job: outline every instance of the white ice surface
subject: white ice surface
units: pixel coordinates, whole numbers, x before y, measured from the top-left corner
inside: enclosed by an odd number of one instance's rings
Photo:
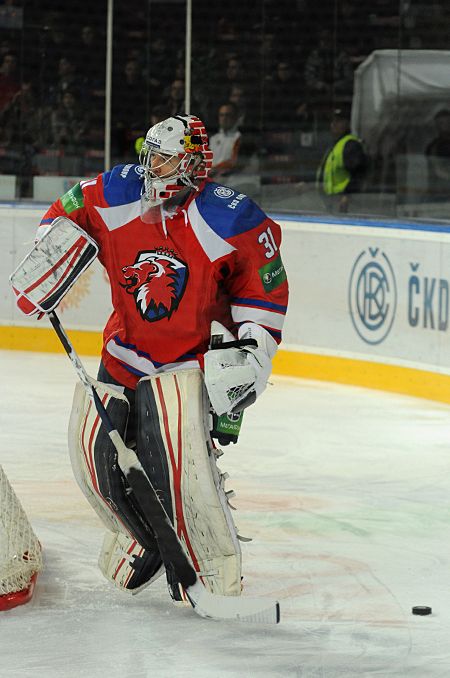
[[[425,678],[450,677],[450,407],[416,399],[329,384],[276,378],[254,407],[247,410],[240,445],[227,448],[220,467],[231,475],[227,487],[235,489],[236,521],[242,533],[255,541],[244,545],[245,594],[277,596],[281,604],[282,623],[275,627],[262,627],[208,621],[172,605],[163,578],[137,596],[127,596],[104,581],[96,563],[103,532],[101,524],[74,482],[66,448],[66,429],[76,376],[66,356],[0,351],[1,396],[0,419],[0,461],[23,504],[42,543],[46,562],[31,603],[0,615],[0,678],[220,678],[224,677],[287,678],[359,678],[367,676]],[[434,613],[428,617],[412,616],[412,605],[431,605]],[[95,376],[97,360],[84,359],[89,371]]]

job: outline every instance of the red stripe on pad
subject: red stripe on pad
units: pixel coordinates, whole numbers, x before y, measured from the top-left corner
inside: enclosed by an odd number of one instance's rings
[[[200,571],[198,561],[192,547],[186,525],[181,498],[182,447],[181,425],[182,415],[182,405],[178,382],[176,375],[173,375],[177,391],[178,417],[178,466],[175,460],[175,455],[170,432],[168,414],[163,391],[159,378],[155,378],[159,398],[163,416],[163,421],[169,453],[172,470],[177,528],[177,534],[180,539],[183,537],[196,571]]]

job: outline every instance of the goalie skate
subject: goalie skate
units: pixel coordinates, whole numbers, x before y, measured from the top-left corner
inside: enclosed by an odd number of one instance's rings
[[[105,577],[121,590],[134,594],[138,593],[148,586],[165,572],[162,563],[155,572],[155,560],[153,552],[148,553],[135,539],[124,533],[112,533],[108,531],[105,535],[98,562],[100,570]]]

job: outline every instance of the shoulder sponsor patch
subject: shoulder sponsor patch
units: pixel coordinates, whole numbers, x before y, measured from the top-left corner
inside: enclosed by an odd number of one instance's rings
[[[261,267],[258,271],[265,291],[269,292],[276,288],[285,281],[287,278],[284,266],[280,254],[274,260]]]
[[[84,200],[81,185],[78,183],[60,198],[61,202],[66,213],[69,214],[74,211],[83,207],[84,207]]]

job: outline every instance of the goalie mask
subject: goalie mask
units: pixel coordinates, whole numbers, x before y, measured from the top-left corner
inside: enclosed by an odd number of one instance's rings
[[[191,115],[178,115],[162,121],[150,128],[146,135],[138,160],[144,169],[144,179],[143,212],[148,209],[160,204],[167,199],[172,197],[185,187],[196,188],[196,184],[207,177],[212,165],[212,153],[208,145],[208,138],[204,124],[199,118]]]

